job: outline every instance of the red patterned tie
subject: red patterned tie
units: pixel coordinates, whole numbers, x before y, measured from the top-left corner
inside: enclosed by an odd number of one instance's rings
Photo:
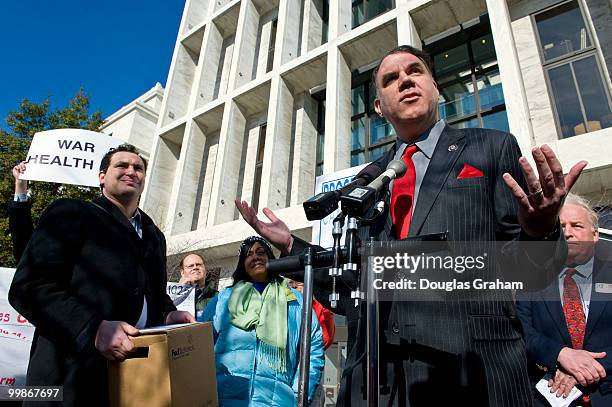
[[[415,191],[416,176],[415,167],[412,158],[413,154],[417,151],[417,147],[414,145],[407,147],[401,159],[407,164],[407,170],[404,176],[395,180],[392,187],[391,204],[391,212],[395,233],[398,238],[403,239],[407,237],[409,231],[413,207],[413,199]]]
[[[582,349],[583,345],[586,321],[578,287],[572,276],[576,273],[576,269],[568,269],[565,274],[563,286],[563,309],[565,316],[567,326],[570,336],[573,348],[576,349]]]

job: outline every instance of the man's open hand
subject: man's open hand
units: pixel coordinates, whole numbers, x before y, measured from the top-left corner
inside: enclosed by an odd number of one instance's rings
[[[534,238],[545,237],[553,231],[558,219],[559,213],[565,198],[587,164],[587,161],[580,161],[571,168],[568,174],[564,177],[562,166],[551,148],[547,145],[531,149],[537,170],[537,175],[525,157],[520,157],[519,162],[527,183],[528,191],[524,191],[509,173],[503,174],[504,180],[519,204],[518,220],[524,232]]]

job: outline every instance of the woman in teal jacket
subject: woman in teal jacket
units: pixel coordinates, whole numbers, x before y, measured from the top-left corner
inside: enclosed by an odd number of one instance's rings
[[[223,291],[208,304],[201,319],[203,321],[212,321],[215,335],[216,372],[219,403],[221,407],[248,406],[276,406],[287,407],[296,405],[299,376],[299,347],[301,318],[303,298],[299,292],[289,287],[281,277],[268,275],[266,268],[267,260],[274,258],[270,245],[261,237],[253,236],[246,239],[241,245],[238,265],[233,275],[234,284]],[[322,332],[316,317],[312,321],[309,385],[308,394],[310,400],[319,382],[324,363],[324,353]]]

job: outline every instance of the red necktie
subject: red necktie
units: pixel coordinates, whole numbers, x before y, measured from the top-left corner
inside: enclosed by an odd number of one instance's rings
[[[578,287],[572,276],[576,273],[576,269],[568,269],[565,275],[563,285],[563,309],[565,316],[567,326],[570,336],[573,348],[576,349],[582,349],[583,345],[586,321]]]
[[[415,191],[416,176],[415,167],[412,158],[413,154],[417,151],[417,147],[414,145],[407,147],[401,159],[407,164],[407,170],[404,176],[395,180],[392,187],[391,204],[391,210],[392,220],[396,235],[399,239],[403,239],[408,236],[413,208],[413,199]]]

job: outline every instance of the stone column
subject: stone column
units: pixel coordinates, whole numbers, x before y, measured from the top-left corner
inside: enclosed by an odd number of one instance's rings
[[[272,41],[271,34],[274,19],[264,22],[262,22],[261,31],[259,35],[259,48],[257,56],[257,60],[255,70],[255,77],[258,77],[266,73],[270,42]]]
[[[235,43],[235,34],[233,34],[228,37],[224,38],[222,45],[221,57],[223,58],[223,65],[219,60],[219,69],[217,72],[215,86],[213,94],[213,99],[219,98],[225,96],[228,91],[228,86],[234,51]]]
[[[499,68],[510,130],[515,136],[523,152],[528,151],[531,146],[536,144],[530,119],[526,93],[521,71],[515,42],[512,30],[509,11],[505,0],[486,0]]]
[[[351,73],[345,57],[337,47],[330,47],[328,55],[326,101],[325,124],[324,165],[324,173],[329,173],[350,167],[351,133],[350,117],[351,113]]]
[[[333,42],[338,37],[352,29],[352,10],[351,1],[347,1],[329,0],[329,19],[328,42]]]
[[[301,0],[286,0],[280,2],[279,8],[277,29],[279,41],[276,42],[275,49],[275,59],[273,69],[276,69],[282,65],[298,56],[298,43],[300,32],[303,29],[300,25]]]
[[[398,11],[396,23],[397,27],[398,45],[409,45],[421,49],[422,47],[421,40],[419,36],[415,25],[411,17],[407,6],[400,6],[398,3]],[[390,44],[388,48],[392,48]]]
[[[317,135],[316,125],[317,123],[317,104],[307,91],[296,97],[295,120],[295,129],[293,163],[291,189],[290,206],[299,205],[308,198],[313,195],[315,182],[316,147]]]
[[[168,226],[167,221],[168,217],[169,199],[174,179],[176,166],[181,150],[181,146],[161,136],[157,136],[153,148],[148,166],[149,172],[147,179],[146,187],[142,195],[141,207],[153,218],[162,231],[168,230]]]
[[[195,122],[191,120],[186,125],[185,135],[183,139],[181,152],[175,173],[175,176],[169,202],[168,216],[167,220],[168,224],[168,228],[171,234],[178,234],[191,231],[196,201],[197,192],[202,163],[202,159],[206,142],[206,136],[200,127]]]
[[[268,207],[273,210],[286,207],[287,193],[287,180],[289,175],[289,162],[291,147],[291,129],[293,109],[293,95],[284,80],[276,75],[272,80],[271,85],[266,138],[258,208]]]
[[[211,22],[206,26],[204,35],[201,56],[200,54],[199,70],[196,76],[196,83],[198,83],[195,93],[195,107],[202,106],[213,100],[216,82],[217,79],[216,74],[219,70],[219,65],[221,58],[221,54],[223,50],[223,36],[215,24]]]
[[[240,12],[237,25],[237,31],[235,39],[235,47],[234,52],[237,53],[237,57],[233,59],[230,71],[228,86],[228,93],[252,80],[252,76],[257,39],[259,22],[260,16],[252,0],[242,0],[240,7]]]
[[[246,119],[235,102],[230,100],[226,104],[223,115],[212,189],[211,190],[210,207],[207,222],[207,227],[234,220],[234,213],[235,207],[234,200],[237,196],[238,180],[240,169]]]
[[[215,171],[219,141],[219,131],[206,136],[206,145],[204,154],[202,158],[202,166],[200,174],[199,187],[199,195],[196,201],[196,206],[199,199],[199,207],[197,221],[197,229],[204,229],[206,226],[209,213],[211,194]]]
[[[244,160],[242,160],[241,167],[242,176],[241,189],[239,192],[240,199],[245,200],[253,205],[254,201],[253,198],[255,174],[255,167],[257,160],[258,148],[260,141],[261,129],[265,122],[261,123],[265,118],[252,119],[248,120],[245,131],[246,151],[243,151]]]
[[[323,22],[322,18],[323,14],[323,0],[304,0],[303,23],[303,28],[301,42],[301,54],[305,54],[311,50],[317,48],[322,42],[323,26]]]

